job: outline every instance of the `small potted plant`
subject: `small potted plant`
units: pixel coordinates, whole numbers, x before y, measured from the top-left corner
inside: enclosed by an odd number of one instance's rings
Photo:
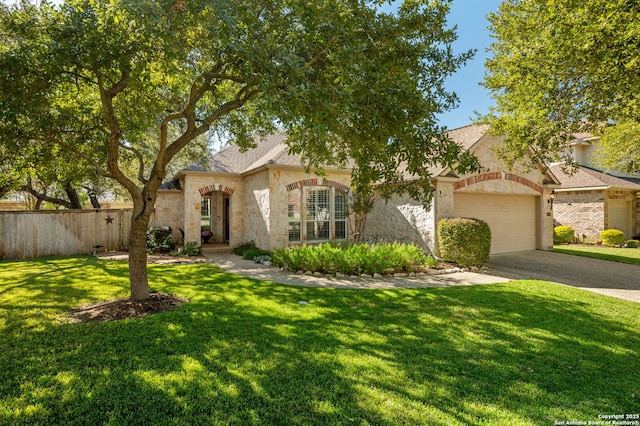
[[[208,243],[213,234],[212,232],[208,230],[203,230],[205,231],[201,231],[201,236],[204,243]]]

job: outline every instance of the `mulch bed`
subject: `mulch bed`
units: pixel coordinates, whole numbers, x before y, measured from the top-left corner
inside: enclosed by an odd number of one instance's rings
[[[174,295],[156,292],[151,294],[149,299],[141,302],[134,302],[127,298],[117,299],[73,308],[68,317],[73,322],[111,321],[130,318],[139,318],[148,315],[168,311],[184,303],[190,302],[189,299]]]

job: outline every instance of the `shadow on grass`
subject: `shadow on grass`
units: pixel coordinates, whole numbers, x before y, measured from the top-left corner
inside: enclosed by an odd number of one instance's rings
[[[531,282],[489,286],[410,290],[345,290],[290,287],[249,280],[221,272],[213,265],[151,266],[149,275],[155,289],[188,297],[194,300],[170,312],[141,319],[109,323],[65,324],[42,320],[37,331],[16,326],[0,346],[0,422],[23,424],[212,424],[538,424],[558,420],[594,420],[603,412],[637,412],[640,408],[640,383],[634,372],[640,370],[637,306],[542,282]],[[126,264],[111,263],[102,273],[119,277]],[[59,296],[45,293],[36,297],[46,304],[60,304]],[[16,306],[2,319],[10,324]]]

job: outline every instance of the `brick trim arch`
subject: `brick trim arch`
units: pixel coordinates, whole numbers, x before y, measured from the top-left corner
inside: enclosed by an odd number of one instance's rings
[[[543,187],[525,178],[511,173],[501,172],[490,172],[467,178],[454,183],[454,190],[456,190],[478,183],[491,180],[507,180],[515,182],[528,187],[540,193],[543,193]]]
[[[313,178],[309,179],[300,180],[286,185],[287,192],[289,192],[295,189],[300,188],[304,186],[326,186],[335,188],[340,191],[346,193],[350,191],[350,188],[347,186],[338,182],[332,180],[321,178]]]
[[[216,184],[208,185],[199,189],[200,195],[204,195],[211,192],[217,191],[221,191],[229,196],[233,194],[235,190],[232,188],[219,183],[214,183]]]

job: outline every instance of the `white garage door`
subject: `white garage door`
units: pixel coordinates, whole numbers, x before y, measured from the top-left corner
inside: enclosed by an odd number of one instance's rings
[[[623,200],[609,200],[608,205],[609,205],[608,218],[608,228],[620,230],[625,233],[625,238],[631,238],[632,217],[631,206],[631,202]]]
[[[532,196],[498,195],[459,193],[454,193],[454,212],[455,216],[481,219],[487,222],[491,229],[492,237],[491,254],[532,250],[536,249],[536,199]]]

